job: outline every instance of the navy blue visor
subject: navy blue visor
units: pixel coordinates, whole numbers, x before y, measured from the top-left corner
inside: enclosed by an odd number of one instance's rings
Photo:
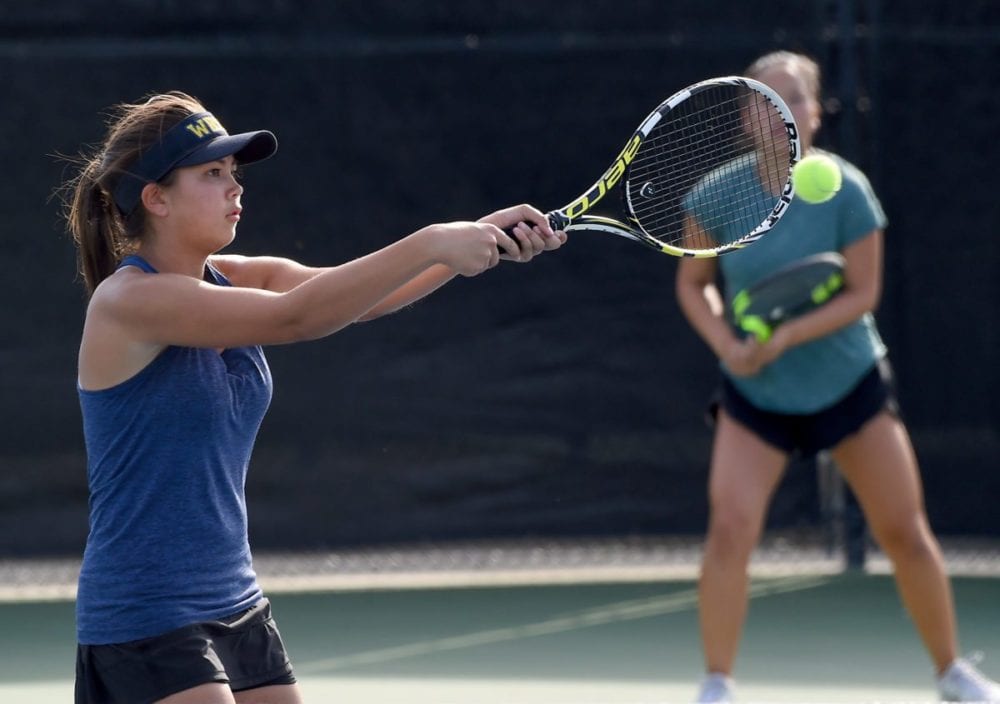
[[[264,130],[230,135],[216,118],[209,112],[200,112],[191,115],[162,135],[161,139],[142,154],[137,162],[123,174],[114,191],[114,201],[121,212],[126,216],[132,213],[140,203],[142,190],[146,184],[159,181],[175,168],[209,163],[233,155],[239,164],[248,164],[265,159],[274,154],[277,148],[277,140],[273,133]]]

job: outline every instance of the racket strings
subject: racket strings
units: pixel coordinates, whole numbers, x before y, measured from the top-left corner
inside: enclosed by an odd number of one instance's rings
[[[716,86],[692,95],[671,109],[644,140],[630,166],[626,186],[626,203],[635,220],[648,234],[663,242],[688,249],[703,250],[753,237],[755,228],[767,219],[780,198],[790,170],[789,141],[783,116],[775,105],[751,88],[740,86]]]

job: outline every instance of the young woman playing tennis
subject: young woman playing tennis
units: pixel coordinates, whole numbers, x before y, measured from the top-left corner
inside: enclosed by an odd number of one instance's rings
[[[429,225],[374,253],[334,268],[311,268],[283,258],[219,255],[234,239],[244,206],[237,167],[272,156],[277,146],[273,134],[263,131],[230,135],[198,101],[182,93],[169,93],[118,108],[102,147],[67,186],[67,224],[75,239],[89,301],[79,354],[79,389],[88,459],[90,530],[79,580],[76,701],[80,704],[298,702],[302,700],[279,634],[254,574],[248,542],[244,481],[257,430],[271,398],[271,378],[260,346],[320,338],[358,321],[379,317],[416,301],[458,275],[474,276],[497,264],[503,249],[508,259],[526,261],[565,242],[565,233],[553,232],[541,212],[527,204],[504,209],[475,221]]]
[[[748,562],[762,530],[769,503],[791,453],[813,454],[827,448],[858,498],[873,535],[892,562],[898,590],[936,669],[940,694],[949,701],[1000,701],[1000,688],[958,655],[953,599],[937,541],[929,528],[915,456],[890,387],[885,349],[872,318],[882,286],[883,212],[863,173],[838,157],[845,181],[841,191],[832,201],[814,206],[795,200],[782,220],[760,243],[717,259],[682,259],[675,282],[679,303],[689,322],[721,361],[723,385],[715,411],[715,434],[709,479],[710,516],[700,581],[700,623],[708,674],[699,693],[699,702],[731,702],[731,677],[747,608]],[[780,326],[765,344],[737,336],[726,321],[717,275],[729,296],[794,260],[825,251],[839,251],[846,259],[844,292],[822,308]],[[759,58],[745,74],[774,88],[794,112],[805,156],[809,154],[821,117],[819,67],[810,57],[778,51]]]

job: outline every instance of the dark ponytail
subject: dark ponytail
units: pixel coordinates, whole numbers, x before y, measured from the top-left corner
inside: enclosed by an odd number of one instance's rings
[[[87,293],[91,294],[100,282],[112,273],[124,254],[125,235],[121,216],[110,202],[109,194],[100,186],[101,158],[95,158],[87,162],[73,183],[72,198],[67,207],[66,217],[69,229],[77,246],[77,257],[79,270],[82,275]]]

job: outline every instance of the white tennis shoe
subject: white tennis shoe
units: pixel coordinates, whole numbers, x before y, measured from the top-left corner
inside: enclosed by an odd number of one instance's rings
[[[985,704],[1000,704],[1000,684],[988,678],[975,667],[973,663],[963,658],[955,660],[938,680],[938,689],[943,702],[979,702]]]
[[[719,673],[709,673],[702,682],[695,704],[731,704],[733,701],[733,678]]]

